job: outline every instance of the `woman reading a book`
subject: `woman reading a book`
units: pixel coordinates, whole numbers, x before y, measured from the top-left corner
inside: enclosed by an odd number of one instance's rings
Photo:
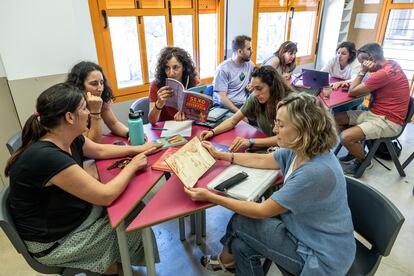
[[[252,74],[251,86],[253,91],[243,106],[231,117],[223,122],[215,128],[201,132],[200,136],[201,140],[205,140],[214,136],[232,129],[244,118],[255,119],[261,131],[266,134],[269,138],[250,138],[236,137],[228,148],[233,152],[253,147],[258,148],[266,148],[272,146],[277,146],[277,140],[273,133],[273,127],[277,103],[289,94],[292,90],[291,88],[275,70],[270,66],[263,66],[254,70]]]
[[[117,273],[117,265],[121,260],[116,235],[116,230],[112,228],[103,206],[108,206],[122,193],[137,171],[145,168],[147,164],[147,155],[157,149],[149,143],[139,146],[122,146],[98,144],[82,135],[87,129],[90,114],[83,92],[74,86],[65,83],[55,85],[44,91],[37,99],[36,112],[28,118],[22,132],[22,146],[9,158],[5,170],[5,175],[10,177],[9,209],[17,230],[31,254],[36,260],[45,265],[81,268],[101,274],[105,273],[112,274]],[[128,157],[122,164],[124,168],[111,180],[104,185],[87,173],[82,167],[84,156],[101,159]],[[144,258],[140,232],[127,233],[127,243],[134,264],[142,263]]]
[[[152,124],[154,124],[159,121],[174,120],[181,121],[186,119],[185,114],[172,107],[165,106],[166,102],[172,95],[172,91],[166,84],[166,78],[172,78],[182,83],[185,89],[197,86],[199,82],[195,68],[195,66],[188,52],[181,48],[177,47],[165,47],[160,53],[156,68],[156,73],[155,80],[150,85],[149,103],[150,102],[148,121]]]
[[[291,76],[293,72],[296,67],[296,54],[298,50],[296,43],[291,41],[286,41],[281,44],[279,48],[272,56],[268,58],[263,61],[262,65],[267,65],[271,66],[276,69],[278,73],[282,75],[286,80],[290,80]]]
[[[87,105],[90,112],[90,123],[89,130],[86,131],[86,136],[95,142],[99,142],[101,140],[102,132],[101,119],[103,121],[113,134],[123,137],[128,137],[128,128],[118,120],[112,110],[112,101],[114,97],[112,93],[112,90],[102,69],[99,65],[92,62],[82,61],[74,66],[69,74],[66,82],[75,86],[82,90],[86,94]]]
[[[235,212],[228,225],[226,233],[221,240],[224,246],[220,254],[213,256],[205,256],[201,258],[202,265],[207,269],[213,271],[227,270],[240,275],[263,275],[262,258],[267,258],[294,275],[345,275],[353,262],[356,250],[351,215],[348,205],[345,177],[338,161],[330,149],[336,145],[337,135],[334,119],[320,100],[311,95],[294,93],[279,102],[274,129],[280,149],[272,153],[266,154],[218,152],[209,142],[204,141],[203,145],[209,150],[213,157],[248,167],[266,169],[280,169],[284,176],[285,182],[281,189],[275,192],[266,200],[262,202],[243,201],[219,195],[202,188],[185,188],[185,192],[195,201],[208,201],[225,207]]]

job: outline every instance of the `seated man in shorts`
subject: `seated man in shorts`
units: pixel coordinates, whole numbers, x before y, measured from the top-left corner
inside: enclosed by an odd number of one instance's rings
[[[361,64],[361,70],[358,75],[351,84],[348,94],[356,97],[371,93],[371,99],[368,111],[356,110],[352,110],[335,114],[335,119],[339,127],[341,143],[347,148],[348,152],[347,156],[340,158],[341,164],[346,174],[354,175],[357,171],[365,158],[364,150],[360,141],[396,136],[401,132],[403,124],[407,115],[410,97],[408,80],[399,64],[392,60],[385,60],[382,47],[375,43],[370,43],[361,47],[357,52],[357,56],[358,60]],[[369,71],[371,74],[367,80],[363,82],[364,77]]]

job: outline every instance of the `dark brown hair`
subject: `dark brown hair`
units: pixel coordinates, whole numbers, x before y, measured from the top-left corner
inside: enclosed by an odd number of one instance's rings
[[[286,64],[283,56],[286,52],[293,53],[297,53],[298,49],[296,43],[291,41],[286,41],[281,44],[279,48],[274,54],[274,56],[278,57],[278,58],[280,62],[279,66],[281,67],[281,72],[284,73],[288,73],[293,72],[296,67],[296,56],[290,64]]]
[[[256,114],[258,114],[265,109],[266,116],[272,123],[276,115],[276,107],[280,100],[286,97],[289,93],[293,91],[291,87],[287,84],[283,77],[271,66],[262,66],[255,69],[252,73],[252,78],[258,78],[269,86],[270,94],[270,98],[265,104],[261,104],[255,96],[254,103],[254,110]]]
[[[5,175],[8,176],[12,165],[29,146],[36,142],[48,132],[60,125],[67,112],[75,113],[79,107],[84,96],[81,90],[74,86],[66,83],[61,83],[53,86],[41,93],[37,100],[36,108],[37,112],[28,118],[22,130],[22,145],[8,160],[5,169]]]

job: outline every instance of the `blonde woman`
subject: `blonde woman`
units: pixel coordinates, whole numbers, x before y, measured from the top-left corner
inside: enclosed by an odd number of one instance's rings
[[[260,258],[268,258],[288,271],[296,275],[345,275],[352,264],[356,250],[351,215],[348,205],[345,179],[340,164],[330,150],[337,143],[337,135],[333,118],[318,99],[310,95],[293,93],[278,104],[274,131],[277,136],[277,142],[281,148],[274,153],[264,154],[218,152],[209,142],[203,142],[205,146],[215,158],[229,161],[243,166],[268,169],[280,169],[285,177],[285,184],[265,201],[260,203],[243,201],[221,196],[202,188],[189,188],[185,190],[192,200],[209,201],[232,210],[236,213],[231,219],[227,227],[227,231],[221,241],[224,246],[220,254],[213,256],[202,256],[201,263],[209,271],[227,271],[234,272],[238,275],[264,275]]]

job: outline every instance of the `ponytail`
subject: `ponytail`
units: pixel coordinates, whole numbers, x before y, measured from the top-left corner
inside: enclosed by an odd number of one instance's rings
[[[4,172],[6,177],[10,176],[9,175],[10,168],[23,152],[31,145],[39,140],[43,136],[46,134],[46,130],[40,123],[37,116],[34,114],[28,118],[22,131],[22,144],[11,156],[8,160]]]
[[[36,109],[37,111],[27,119],[22,131],[22,145],[8,160],[5,169],[5,176],[9,176],[10,170],[12,166],[24,151],[31,145],[38,141],[42,137],[47,134],[48,130],[56,128],[61,122],[67,112],[74,113],[79,106],[84,96],[81,90],[74,86],[69,84],[64,83],[62,84],[57,84],[49,88],[43,92],[41,94],[37,99]]]

